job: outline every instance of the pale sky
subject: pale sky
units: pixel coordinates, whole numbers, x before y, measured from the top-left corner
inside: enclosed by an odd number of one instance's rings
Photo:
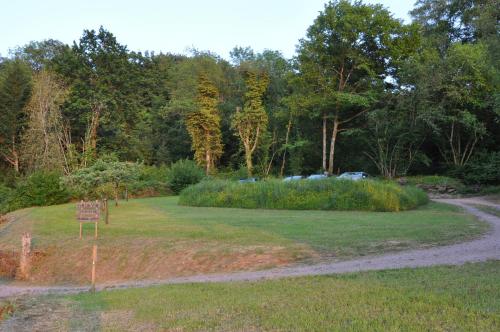
[[[305,36],[306,30],[324,6],[325,0],[214,0],[210,1],[178,0],[52,0],[0,0],[0,56],[8,56],[8,50],[33,40],[39,41],[51,38],[70,44],[79,39],[84,29],[98,29],[101,24],[116,36],[119,42],[128,46],[129,50],[138,51],[152,50],[156,52],[185,53],[188,48],[194,47],[200,50],[210,50],[228,59],[230,49],[236,46],[250,46],[259,53],[265,49],[280,50],[287,57],[292,57],[299,39]],[[409,21],[408,13],[416,0],[364,0],[370,3],[380,3],[389,8],[395,17]]]

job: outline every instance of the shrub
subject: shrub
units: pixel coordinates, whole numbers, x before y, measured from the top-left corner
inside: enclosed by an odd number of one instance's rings
[[[14,191],[10,188],[2,184],[0,184],[0,215],[3,213],[7,212],[7,205],[12,196],[13,192]]]
[[[172,194],[168,184],[168,173],[169,169],[165,166],[147,166],[143,165],[139,170],[139,175],[137,179],[131,182],[127,185],[128,191],[130,196],[135,197],[148,197],[162,195],[168,195]]]
[[[204,171],[196,165],[195,161],[187,160],[180,160],[172,164],[168,172],[168,179],[167,181],[170,188],[176,194],[180,193],[183,189],[193,184],[200,182],[205,176]]]
[[[500,152],[492,152],[488,153],[481,153],[479,154],[467,164],[463,166],[450,171],[451,175],[461,178],[467,184],[496,185],[500,184]]]
[[[54,172],[36,172],[20,182],[5,204],[7,205],[6,210],[11,211],[17,209],[33,206],[41,206],[58,204],[67,202],[70,197],[69,192],[61,184],[61,179],[59,174]]]
[[[357,181],[326,179],[313,181],[307,180],[288,182],[274,180],[251,183],[243,183],[222,180],[204,181],[181,192],[179,205],[219,207],[250,208],[285,209],[353,210],[376,211],[397,211],[411,209],[427,202],[427,195],[421,190],[412,186],[402,187],[395,183],[371,180]]]

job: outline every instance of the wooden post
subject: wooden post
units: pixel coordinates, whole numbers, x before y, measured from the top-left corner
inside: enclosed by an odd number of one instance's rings
[[[79,223],[80,228],[78,229],[80,229],[79,232],[79,238],[82,239],[82,222]]]
[[[19,278],[24,280],[29,279],[30,275],[30,269],[31,261],[30,263],[31,253],[31,234],[29,233],[23,233],[22,238],[22,250],[20,260],[19,274]]]
[[[97,253],[97,245],[93,245],[92,262],[92,266],[91,285],[91,292],[95,292],[95,287],[96,271]]]
[[[99,238],[98,237],[98,223],[96,220],[95,225],[95,239]]]
[[[108,200],[106,197],[104,201],[105,207],[105,223],[108,224],[109,222],[109,211]]]
[[[128,201],[128,187],[126,187],[125,190],[125,197],[127,203]]]

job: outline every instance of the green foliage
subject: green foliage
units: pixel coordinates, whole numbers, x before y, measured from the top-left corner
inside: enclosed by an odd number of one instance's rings
[[[199,80],[198,87],[197,110],[188,114],[186,118],[186,125],[192,141],[192,148],[195,152],[195,159],[199,165],[204,165],[206,170],[207,175],[211,173],[214,167],[216,162],[222,154],[223,148],[221,141],[220,118],[217,106],[219,102],[219,94],[217,89],[209,79],[206,74],[201,74]]]
[[[205,175],[202,169],[199,168],[194,161],[188,160],[179,160],[171,165],[168,174],[168,179],[167,181],[170,188],[174,193],[178,194],[184,189],[191,185],[195,184],[199,182],[203,179]]]
[[[7,212],[8,208],[7,204],[9,200],[10,200],[14,190],[0,183],[0,215],[5,212]]]
[[[461,167],[456,168],[450,172],[452,175],[461,178],[467,184],[473,184],[496,185],[500,184],[500,152],[491,152],[479,154],[467,164]]]
[[[127,162],[122,162],[114,160],[98,159],[92,166],[78,170],[64,179],[66,184],[71,187],[76,196],[89,198],[99,196],[98,194],[105,194],[105,197],[109,197],[111,187],[114,198],[118,199],[120,189],[137,179],[139,174],[139,164]]]
[[[12,61],[8,61],[2,64],[0,68],[0,156],[17,172],[19,172],[20,144],[22,130],[26,123],[27,117],[23,109],[28,102],[31,94],[31,73],[27,64],[17,59]]]
[[[248,172],[251,176],[253,169],[253,155],[259,144],[259,140],[265,135],[268,123],[268,116],[264,108],[263,101],[263,95],[269,84],[269,76],[265,73],[257,73],[249,70],[246,74],[246,83],[245,102],[243,110],[238,109],[234,115],[232,121],[232,128],[236,131],[236,135],[239,137],[245,152],[245,159]]]
[[[44,206],[65,203],[70,199],[70,195],[68,191],[61,183],[60,173],[39,171],[20,181],[14,191],[6,192],[9,194],[3,204],[5,212],[32,206]]]
[[[412,209],[427,202],[427,195],[422,191],[414,187],[402,187],[392,182],[372,181],[354,181],[330,179],[323,180],[307,180],[288,182],[274,180],[252,183],[242,183],[231,181],[204,181],[181,192],[179,204],[183,205],[200,206],[251,208],[314,210],[350,210],[373,211],[398,211]]]
[[[162,195],[164,196],[172,194],[168,184],[168,175],[169,169],[165,166],[149,166],[141,165],[139,169],[139,174],[137,178],[128,183],[127,187],[129,195],[135,197],[148,197]]]
[[[410,185],[441,185],[451,187],[456,189],[460,189],[464,186],[459,179],[443,176],[433,175],[431,176],[410,176],[405,178]]]

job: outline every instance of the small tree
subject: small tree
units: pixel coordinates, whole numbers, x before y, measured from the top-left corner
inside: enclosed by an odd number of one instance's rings
[[[263,95],[267,88],[269,83],[268,76],[264,73],[260,75],[251,71],[247,73],[246,85],[247,89],[245,96],[245,102],[243,110],[237,107],[237,111],[232,120],[232,126],[236,131],[243,145],[245,152],[245,158],[248,174],[252,176],[253,166],[252,157],[259,143],[259,141],[265,132],[268,122],[268,117],[263,105]]]
[[[198,96],[197,100],[198,108],[197,110],[188,114],[186,120],[186,126],[192,140],[192,148],[195,152],[195,159],[199,165],[204,165],[207,176],[211,172],[217,159],[222,155],[223,147],[221,141],[220,118],[217,107],[219,101],[218,90],[210,81],[206,74],[201,74],[199,78],[198,89]]]
[[[66,177],[66,182],[79,187],[83,189],[87,194],[94,191],[99,188],[111,187],[115,201],[115,205],[118,205],[119,191],[122,186],[126,185],[137,178],[139,174],[138,164],[136,163],[115,161],[109,161],[102,159],[98,159],[92,166],[78,170],[71,175]]]

